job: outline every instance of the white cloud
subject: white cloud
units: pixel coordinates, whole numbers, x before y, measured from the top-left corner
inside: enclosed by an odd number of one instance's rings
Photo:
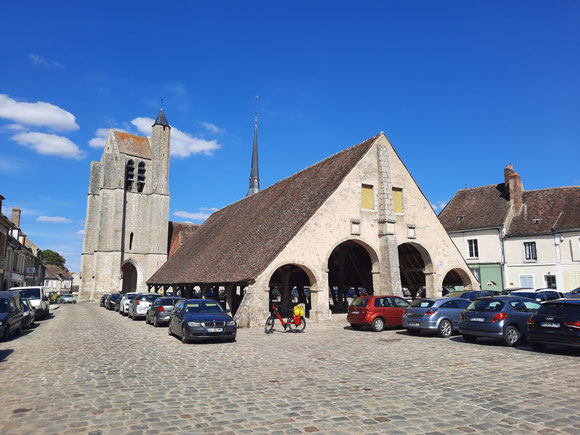
[[[48,127],[54,130],[61,131],[78,130],[79,128],[74,115],[67,111],[49,103],[40,101],[34,103],[18,102],[4,94],[0,94],[0,118],[11,120],[19,124]]]
[[[216,134],[222,134],[224,133],[224,129],[221,128],[212,123],[203,121],[202,123],[201,121],[201,125],[209,131]]]
[[[432,203],[431,205],[433,209],[433,210],[438,211],[436,210],[441,210],[447,205],[448,201],[437,201],[436,203]]]
[[[65,68],[65,66],[53,60],[49,59],[47,59],[37,54],[30,53],[28,56],[29,59],[33,64],[46,66],[50,67]]]
[[[217,140],[213,140],[209,141],[201,138],[194,137],[188,133],[183,132],[173,126],[171,132],[171,148],[170,152],[172,156],[184,158],[191,156],[193,154],[199,154],[212,155],[212,152],[222,147],[217,142]],[[141,134],[147,135],[151,135],[151,126],[155,123],[153,119],[145,117],[139,117],[132,120],[131,122]]]
[[[200,208],[200,211],[196,212],[177,211],[173,213],[175,216],[193,220],[198,221],[203,221],[207,219],[213,212],[219,210],[215,208]]]
[[[39,216],[37,219],[38,222],[59,223],[67,223],[71,222],[71,219],[67,219],[69,218],[54,216],[56,217],[44,216]]]
[[[83,235],[85,234],[85,230],[83,229],[80,230],[75,233],[79,235]]]
[[[10,137],[21,145],[34,150],[38,153],[44,155],[50,155],[68,158],[81,159],[85,157],[84,153],[80,150],[78,146],[68,138],[56,135],[37,132],[29,132],[25,133],[20,133]]]

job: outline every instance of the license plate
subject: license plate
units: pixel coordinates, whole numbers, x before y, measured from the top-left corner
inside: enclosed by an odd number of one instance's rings
[[[420,322],[409,322],[409,326],[420,326]]]
[[[557,323],[546,322],[542,322],[540,323],[541,327],[555,328],[559,328],[561,324]]]
[[[473,317],[469,319],[470,321],[477,322],[484,322],[485,319],[481,317]]]
[[[351,314],[360,314],[360,312],[358,311],[351,311]]]
[[[207,328],[207,332],[212,333],[223,332],[223,328]]]

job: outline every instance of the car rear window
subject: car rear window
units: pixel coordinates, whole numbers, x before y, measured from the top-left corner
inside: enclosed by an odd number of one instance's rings
[[[23,298],[36,299],[40,299],[40,289],[24,289],[22,290],[18,290],[18,291]]]
[[[503,301],[495,299],[489,299],[479,299],[475,300],[467,307],[467,311],[501,311],[505,304]]]
[[[418,308],[427,308],[433,306],[434,302],[435,301],[430,300],[426,300],[416,299],[410,304],[411,307]]]
[[[369,299],[370,298],[362,297],[357,297],[359,298],[355,298],[351,303],[351,306],[359,307],[363,307],[367,306]]]
[[[521,292],[517,291],[519,292],[513,292],[509,294],[512,296],[523,297],[533,299],[535,300],[540,295],[535,293],[536,292]]]
[[[180,300],[181,299],[168,298],[164,298],[163,300],[162,298],[159,304],[159,305],[168,306],[173,306],[177,304]]]
[[[548,303],[541,306],[537,314],[544,315],[580,315],[580,304],[555,303]]]
[[[160,296],[156,294],[149,294],[147,295],[142,295],[140,298],[141,301],[147,301],[152,302]]]

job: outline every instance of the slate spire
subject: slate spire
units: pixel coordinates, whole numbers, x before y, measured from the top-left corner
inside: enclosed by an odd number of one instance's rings
[[[251,196],[259,192],[259,182],[258,159],[258,151],[257,128],[257,123],[258,115],[256,109],[255,116],[255,124],[254,133],[253,150],[252,157],[251,172],[249,182],[249,189],[246,197]],[[257,96],[256,98],[256,105],[257,103]]]
[[[162,108],[161,108],[156,120],[153,126],[158,125],[160,125],[164,127],[170,127],[170,125],[168,123]]]

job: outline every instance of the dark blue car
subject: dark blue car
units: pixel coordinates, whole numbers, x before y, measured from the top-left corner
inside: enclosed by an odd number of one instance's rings
[[[461,319],[459,323],[459,331],[467,342],[473,342],[479,337],[485,337],[499,339],[509,346],[513,346],[526,336],[527,328],[527,321],[540,307],[539,303],[532,299],[513,296],[483,298],[474,300],[461,315]]]
[[[228,341],[235,341],[237,329],[236,321],[229,314],[224,311],[219,302],[209,299],[187,299],[179,302],[175,307],[170,318],[168,331],[169,335],[176,335],[180,337],[183,343],[188,343],[192,341],[201,341],[211,339],[218,339]]]

